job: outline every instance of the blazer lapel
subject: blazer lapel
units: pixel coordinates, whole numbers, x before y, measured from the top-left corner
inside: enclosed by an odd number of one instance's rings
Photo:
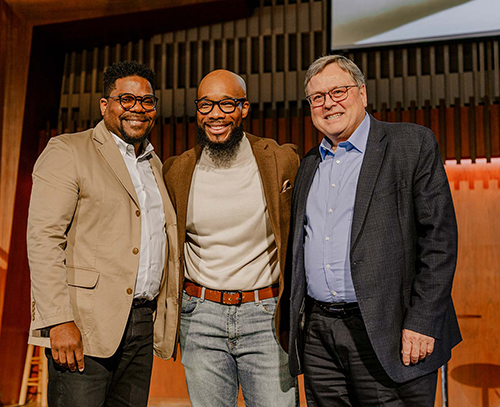
[[[262,182],[268,211],[272,228],[276,241],[277,245],[281,245],[281,241],[279,207],[279,198],[280,186],[278,181],[277,164],[275,154],[266,147],[268,147],[266,143],[261,142],[260,138],[249,134],[245,134],[250,142],[257,164]]]
[[[113,172],[119,181],[127,191],[134,203],[139,208],[137,195],[124,160],[112,136],[107,129],[103,121],[101,121],[96,127],[94,131],[93,137],[100,145],[98,149],[111,168]]]
[[[373,192],[383,161],[386,149],[387,142],[384,138],[385,132],[382,126],[377,120],[370,116],[370,130],[367,143],[366,150],[359,177],[356,193],[351,234],[351,253],[356,244],[370,204]]]
[[[157,183],[164,207],[164,211],[167,227],[169,223],[175,223],[175,219],[170,219],[168,215],[176,213],[173,206],[167,191],[165,185],[161,172],[161,163],[158,157],[153,153],[149,161],[155,178]]]
[[[310,189],[317,169],[320,163],[321,159],[319,151],[319,145],[315,147],[314,153],[304,159],[299,170],[300,179],[298,175],[296,182],[296,191],[297,201],[295,207],[296,212],[293,220],[295,224],[293,242],[293,252],[298,254],[297,250],[303,250],[303,229],[306,207]]]
[[[193,151],[189,151],[184,155],[182,157],[182,162],[176,162],[176,168],[181,172],[175,175],[177,179],[175,181],[177,184],[175,188],[175,204],[177,216],[179,242],[179,250],[182,254],[184,251],[184,246],[186,231],[187,211],[189,196],[194,170],[197,162],[201,154],[202,150],[200,146],[196,145]]]
[[[161,284],[162,288],[167,279],[167,269],[169,258],[168,253],[169,249],[168,236],[168,228],[171,224],[175,223],[175,217],[171,218],[175,215],[175,211],[170,198],[166,189],[165,184],[161,172],[161,162],[157,155],[153,152],[149,161],[151,167],[160,193],[163,204],[164,209],[165,221],[165,231],[167,235],[167,241],[166,243],[167,247],[165,259],[163,269],[164,271],[162,275]],[[174,277],[178,278],[178,273],[173,273]],[[176,280],[176,286],[178,286],[178,280]]]

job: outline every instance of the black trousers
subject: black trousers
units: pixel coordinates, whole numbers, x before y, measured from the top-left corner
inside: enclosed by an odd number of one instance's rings
[[[47,349],[49,381],[48,386],[48,407],[95,407],[108,406],[147,407],[153,358],[153,308],[145,306],[140,308],[132,308],[123,338],[116,353],[108,358],[84,357],[85,368],[82,373],[77,371],[73,372],[56,364],[52,358],[50,349]]]
[[[308,406],[323,406],[327,407],[342,406],[390,406],[433,407],[435,398],[437,381],[437,371],[405,383],[396,383],[388,377],[378,360],[369,340],[363,320],[359,314],[341,318],[329,315],[315,304],[307,312],[303,362],[305,389]]]

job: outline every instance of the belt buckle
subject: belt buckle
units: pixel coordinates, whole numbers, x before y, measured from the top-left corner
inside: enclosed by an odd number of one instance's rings
[[[225,305],[235,305],[240,306],[242,303],[242,292],[241,290],[235,291],[223,291],[225,290],[221,291],[221,297],[220,304]],[[224,294],[230,294],[230,295],[238,293],[238,299],[237,303],[233,304],[224,304]]]

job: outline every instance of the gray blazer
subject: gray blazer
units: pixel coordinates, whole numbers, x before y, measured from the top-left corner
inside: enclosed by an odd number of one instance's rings
[[[414,124],[379,122],[370,115],[370,130],[365,154],[357,186],[351,233],[350,260],[354,287],[368,335],[379,360],[388,375],[396,382],[404,382],[434,371],[450,359],[451,349],[462,340],[451,296],[452,283],[457,260],[457,226],[450,189],[435,137],[429,129]],[[286,287],[289,300],[289,362],[292,375],[301,374],[302,330],[304,316],[306,285],[304,265],[304,219],[307,199],[313,178],[320,161],[319,149],[317,145],[305,156],[297,175],[292,204],[291,249],[287,260]],[[401,335],[404,328],[436,338],[434,352],[421,363],[407,367],[401,361]]]

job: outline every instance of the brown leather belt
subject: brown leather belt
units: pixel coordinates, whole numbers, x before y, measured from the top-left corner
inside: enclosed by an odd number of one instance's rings
[[[255,301],[255,290],[249,291],[222,291],[205,288],[205,292],[204,299],[226,305],[239,305],[243,303],[251,302]],[[276,297],[279,295],[279,285],[275,284],[258,290],[258,299],[261,300]],[[193,297],[201,298],[203,287],[186,279],[184,283],[184,289],[187,294]]]

